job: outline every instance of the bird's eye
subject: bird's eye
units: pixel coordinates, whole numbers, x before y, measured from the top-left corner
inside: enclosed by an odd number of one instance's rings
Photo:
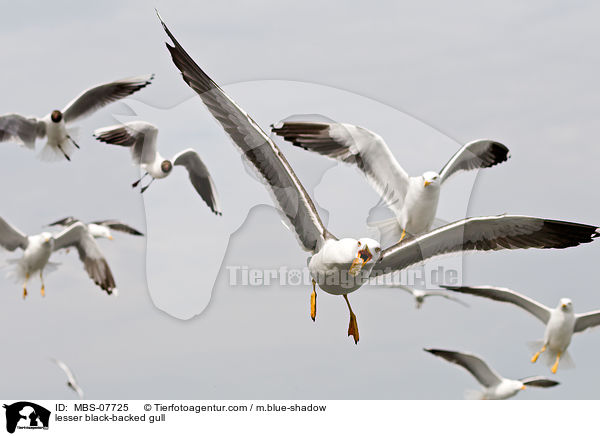
[[[359,240],[358,242],[358,246],[361,246],[362,244]]]

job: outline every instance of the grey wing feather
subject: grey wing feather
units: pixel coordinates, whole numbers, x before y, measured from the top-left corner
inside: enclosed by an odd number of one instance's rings
[[[144,234],[136,229],[122,222],[115,220],[111,220],[107,220],[93,221],[92,224],[102,225],[116,231],[118,231],[138,236],[143,236]]]
[[[192,149],[188,149],[179,153],[173,157],[173,165],[184,166],[188,172],[189,178],[193,186],[197,192],[213,212],[218,215],[222,215],[215,186],[211,176],[207,168],[196,151]]]
[[[149,85],[155,75],[151,74],[136,77],[128,78],[95,86],[83,92],[70,102],[63,110],[63,114],[65,123],[69,123],[86,116],[90,115],[95,111],[110,103],[126,97]]]
[[[18,248],[25,250],[28,245],[28,240],[27,236],[17,229],[9,224],[2,218],[0,216],[0,245],[6,249],[6,250],[13,251]]]
[[[75,247],[83,264],[90,278],[102,289],[110,295],[116,287],[115,281],[107,262],[93,238],[89,233],[85,224],[78,222],[68,227],[54,237],[54,251],[69,247]]]
[[[524,216],[508,215],[468,218],[431,231],[408,241],[399,243],[382,251],[381,257],[372,269],[371,277],[392,272],[440,255],[465,251],[480,251],[534,248],[544,249],[555,248],[566,248],[593,241],[599,234],[596,226]]]
[[[527,386],[547,388],[556,386],[556,385],[560,384],[559,382],[542,376],[531,376],[533,377],[528,377],[520,379],[523,384]]]
[[[477,356],[470,354],[453,351],[436,349],[425,349],[427,352],[443,358],[448,361],[463,367],[473,375],[478,381],[482,385],[486,387],[491,387],[497,385],[502,381],[502,377],[495,372],[484,360]]]
[[[373,188],[383,199],[388,206],[398,210],[402,207],[409,185],[409,176],[396,160],[386,143],[379,135],[365,128],[345,123],[322,123],[295,121],[284,121],[272,126],[272,131],[294,145],[343,162],[356,165],[365,175]]]
[[[74,217],[70,216],[69,216],[51,223],[47,225],[48,227],[55,226],[68,226],[74,223],[80,221]]]
[[[237,147],[262,176],[280,209],[289,221],[304,249],[315,252],[330,235],[324,227],[313,203],[280,150],[260,128],[253,119],[230,99],[224,92],[192,59],[174,37],[161,19],[162,26],[174,45],[166,44],[174,63],[181,73],[184,81],[198,94],[211,113],[222,126]]]
[[[588,328],[594,327],[600,325],[600,311],[593,311],[595,312],[590,312],[576,315],[576,319],[574,329],[574,333],[583,331]]]
[[[156,154],[156,144],[158,132],[158,128],[152,124],[144,121],[133,121],[120,125],[110,126],[98,129],[94,133],[94,137],[101,142],[130,148],[133,160],[135,164],[150,163],[154,161]]]
[[[451,291],[478,296],[494,300],[513,304],[525,310],[537,318],[545,324],[547,323],[551,315],[551,309],[540,303],[534,300],[507,288],[487,286],[470,287],[468,286],[455,286],[439,285],[442,287]]]
[[[36,139],[44,137],[46,132],[46,124],[42,121],[35,118],[27,118],[17,114],[7,114],[0,116],[0,142],[10,141],[14,141],[22,144],[29,149],[34,149]]]
[[[495,141],[485,139],[471,142],[465,145],[456,153],[452,157],[440,172],[441,183],[448,179],[451,175],[459,171],[491,167],[505,161],[509,158],[509,149],[504,145]]]

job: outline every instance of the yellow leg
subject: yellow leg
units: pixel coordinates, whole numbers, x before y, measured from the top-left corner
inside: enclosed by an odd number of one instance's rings
[[[44,284],[42,271],[40,271],[41,290],[41,292],[42,297],[46,296],[45,295],[45,286]]]
[[[561,355],[561,354],[559,351],[557,354],[556,360],[554,364],[551,369],[552,373],[554,373],[554,375],[557,371]]]
[[[349,309],[350,315],[350,320],[348,330],[348,336],[352,336],[354,340],[355,344],[357,344],[359,340],[359,334],[357,322],[356,317],[351,308],[349,301],[346,294],[343,295]]]
[[[545,352],[546,350],[546,345],[543,345],[543,346],[540,351],[536,352],[532,358],[531,361],[533,363],[535,363],[538,359],[541,353]]]
[[[314,322],[316,318],[316,301],[317,297],[316,290],[316,284],[315,280],[312,280],[313,288],[313,290],[311,294],[311,307],[310,314],[311,318]]]
[[[27,291],[26,286],[27,288],[27,282],[29,278],[29,273],[27,273],[26,276],[25,281],[23,285],[23,299],[25,299],[27,295]]]
[[[402,241],[406,235],[406,233],[405,229],[403,229],[400,240],[399,239],[399,243],[402,242]]]

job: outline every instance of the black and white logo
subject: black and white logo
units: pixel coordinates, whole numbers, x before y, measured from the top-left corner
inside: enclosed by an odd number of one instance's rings
[[[3,406],[6,410],[6,430],[10,433],[14,433],[16,429],[42,429],[47,430],[48,428],[51,412],[45,408],[34,403],[25,401],[21,401],[8,405],[4,404]]]

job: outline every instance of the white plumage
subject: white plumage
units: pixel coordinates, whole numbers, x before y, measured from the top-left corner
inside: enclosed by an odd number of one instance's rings
[[[74,139],[76,128],[72,128],[71,124],[75,121],[90,115],[95,111],[108,104],[128,96],[147,86],[153,78],[153,74],[119,80],[95,86],[83,92],[66,105],[63,110],[55,110],[41,118],[29,118],[16,114],[7,114],[0,116],[0,141],[15,141],[30,149],[35,149],[35,140],[46,138],[46,143],[40,154],[41,159],[50,161],[65,157],[68,161],[75,148],[79,148]]]
[[[595,326],[600,325],[600,310],[581,314],[574,313],[572,301],[568,298],[562,298],[555,308],[550,308],[532,299],[507,288],[488,286],[471,287],[467,286],[441,286],[451,291],[483,297],[494,300],[513,304],[525,310],[543,322],[546,326],[541,348],[532,358],[532,362],[536,362],[542,353],[546,353],[548,363],[553,362],[552,372],[556,373],[561,358],[566,359],[570,364],[570,358],[566,351],[570,344],[573,334]]]
[[[155,179],[162,179],[169,176],[174,166],[182,166],[186,168],[191,183],[196,191],[214,213],[218,215],[222,214],[215,186],[211,176],[207,168],[196,151],[192,149],[187,149],[178,153],[170,160],[165,159],[158,151],[157,144],[158,128],[152,124],[144,121],[134,121],[123,124],[98,129],[93,133],[97,140],[110,144],[123,146],[130,148],[134,164],[138,165],[146,173],[131,186],[135,187],[147,176],[151,176],[151,181],[141,189],[142,194]]]

